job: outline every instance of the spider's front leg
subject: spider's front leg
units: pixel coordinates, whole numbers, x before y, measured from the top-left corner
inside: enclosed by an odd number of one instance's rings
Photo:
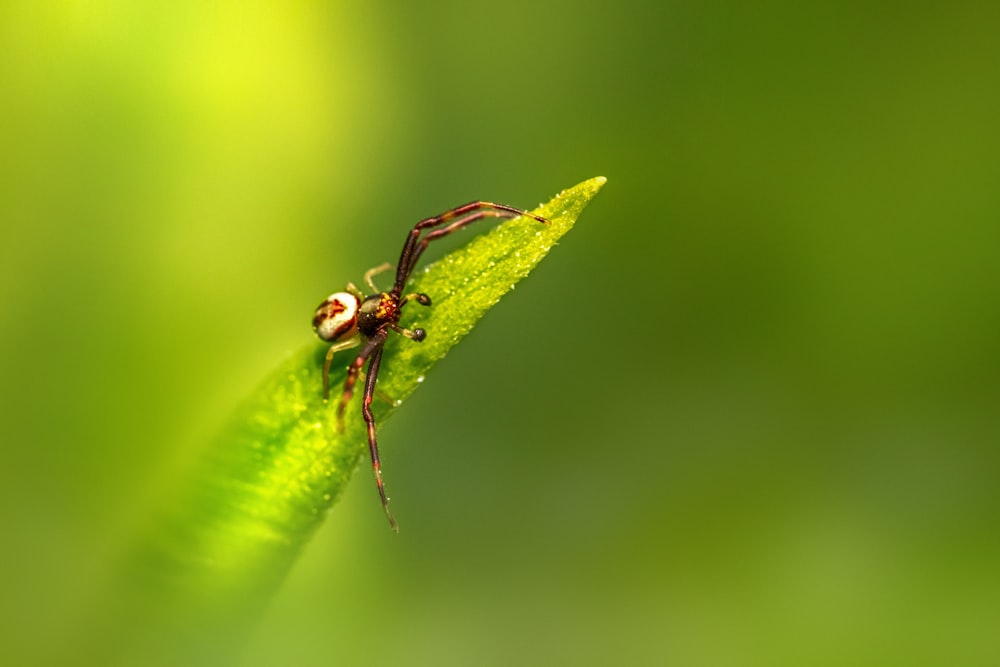
[[[412,229],[404,245],[397,268],[394,290],[399,294],[415,268],[420,257],[431,241],[441,238],[484,218],[490,217],[507,219],[522,216],[530,217],[542,223],[548,222],[545,218],[517,208],[485,201],[474,201],[447,211],[439,215],[419,221]],[[434,229],[421,239],[421,232],[429,229]]]
[[[344,432],[344,415],[346,407],[353,395],[354,388],[361,368],[376,350],[381,350],[387,336],[386,331],[377,331],[376,335],[366,341],[362,349],[348,368],[348,373],[337,411],[337,426],[338,432]]]
[[[398,526],[390,510],[387,496],[385,491],[382,474],[376,434],[376,423],[370,407],[374,396],[378,373],[381,361],[383,348],[380,344],[373,352],[368,366],[364,392],[362,412],[366,423],[368,439],[373,471],[379,495],[387,518],[393,531],[398,533]]]

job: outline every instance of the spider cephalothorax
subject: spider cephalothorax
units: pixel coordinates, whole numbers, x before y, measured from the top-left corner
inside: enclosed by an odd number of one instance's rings
[[[426,333],[423,329],[408,330],[398,325],[404,307],[411,299],[423,306],[431,306],[430,296],[420,293],[402,294],[406,284],[428,244],[485,217],[510,218],[526,215],[544,223],[545,218],[508,206],[480,201],[476,201],[418,222],[410,232],[404,244],[396,270],[395,282],[389,291],[380,291],[373,282],[373,276],[393,268],[388,262],[365,273],[365,281],[372,291],[372,295],[366,297],[354,284],[348,284],[346,291],[332,294],[319,306],[313,318],[313,328],[321,339],[331,343],[324,363],[323,376],[324,401],[329,399],[329,373],[334,353],[362,344],[362,349],[348,367],[348,374],[337,410],[338,428],[343,431],[343,416],[362,366],[368,361],[362,410],[367,427],[369,448],[378,491],[387,517],[394,531],[399,529],[389,509],[381,472],[375,422],[370,406],[374,395],[384,344],[390,330],[418,342],[424,340]],[[421,238],[422,231],[432,229]]]

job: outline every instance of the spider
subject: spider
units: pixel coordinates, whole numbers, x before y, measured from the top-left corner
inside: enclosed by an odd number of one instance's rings
[[[543,223],[549,222],[544,218],[510,206],[481,201],[475,201],[418,222],[409,233],[401,251],[392,288],[388,291],[380,291],[373,282],[374,276],[391,269],[391,264],[385,263],[366,272],[363,279],[373,292],[367,297],[352,283],[347,284],[346,291],[333,293],[318,307],[313,318],[313,329],[322,340],[332,343],[326,355],[323,370],[323,401],[329,401],[329,375],[334,353],[360,345],[361,350],[350,364],[337,411],[338,432],[344,429],[344,413],[364,363],[368,362],[364,383],[363,414],[367,427],[367,437],[375,480],[383,508],[393,531],[398,532],[398,526],[390,510],[382,476],[376,433],[376,424],[370,407],[375,393],[383,349],[390,330],[418,342],[425,340],[426,332],[420,328],[410,330],[399,326],[402,308],[412,300],[423,306],[431,306],[431,298],[425,293],[402,293],[420,257],[430,243],[484,218],[512,218],[527,216]],[[425,230],[431,230],[421,237]]]

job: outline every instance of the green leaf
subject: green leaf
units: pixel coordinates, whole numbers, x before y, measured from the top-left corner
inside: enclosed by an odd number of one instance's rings
[[[251,620],[275,590],[360,463],[368,464],[366,430],[360,411],[360,390],[348,407],[344,433],[338,433],[335,419],[336,400],[322,401],[322,364],[328,345],[313,341],[285,362],[245,401],[194,473],[191,484],[144,542],[130,587],[144,608],[127,614],[160,617],[170,624],[218,630],[224,625],[237,632]],[[420,384],[431,369],[499,299],[528,274],[568,230],[606,181],[600,176],[570,188],[533,212],[550,220],[547,225],[525,217],[507,221],[414,274],[411,289],[429,294],[434,305],[426,309],[413,304],[404,312],[404,326],[425,328],[428,337],[420,344],[393,334],[386,343],[378,387],[380,392],[395,399],[395,404],[376,400],[372,407],[381,426]],[[351,350],[337,353],[330,379],[334,398],[352,354]],[[361,481],[372,486],[371,503],[379,502],[370,474]]]

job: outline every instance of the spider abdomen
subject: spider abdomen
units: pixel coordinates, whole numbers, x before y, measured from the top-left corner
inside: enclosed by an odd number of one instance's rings
[[[362,302],[358,311],[357,322],[358,329],[363,336],[370,338],[381,328],[388,324],[396,324],[400,318],[400,301],[390,293],[382,292],[382,293],[369,296]]]
[[[358,334],[358,317],[361,304],[358,297],[348,292],[339,292],[330,295],[317,309],[313,319],[313,327],[318,336],[323,340],[329,342],[334,342],[346,340]]]

